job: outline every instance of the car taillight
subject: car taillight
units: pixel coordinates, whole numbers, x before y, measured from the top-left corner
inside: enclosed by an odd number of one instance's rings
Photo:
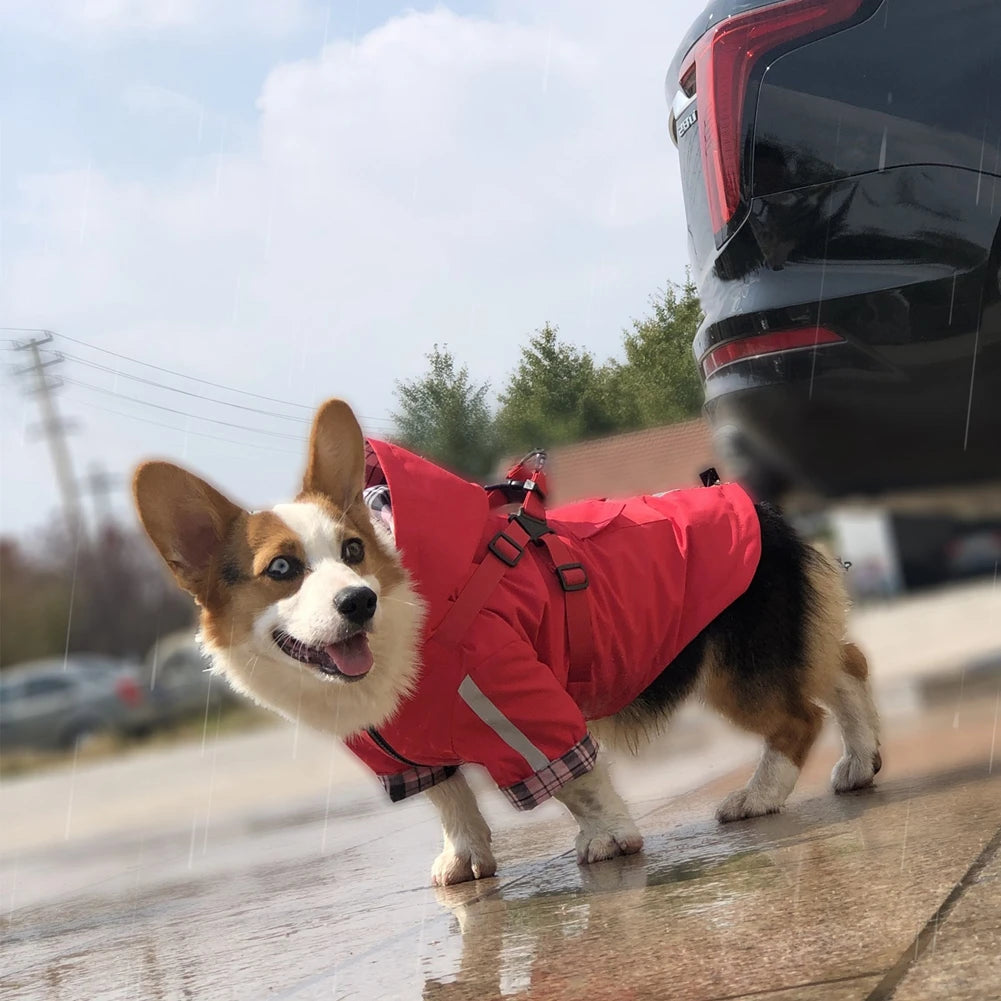
[[[725,343],[708,352],[701,362],[703,377],[707,378],[721,368],[734,362],[764,355],[843,342],[844,338],[827,328],[815,326],[772,332]]]
[[[787,0],[731,17],[719,23],[697,42],[680,71],[680,86],[686,94],[696,93],[703,167],[711,218],[717,245],[722,245],[727,226],[734,217],[741,202],[741,148],[743,140],[743,114],[751,73],[761,57],[788,43],[850,20],[861,8],[863,0]]]
[[[143,700],[143,692],[140,686],[134,679],[127,677],[122,677],[117,680],[115,686],[116,693],[121,702],[130,707],[135,707],[141,704]]]

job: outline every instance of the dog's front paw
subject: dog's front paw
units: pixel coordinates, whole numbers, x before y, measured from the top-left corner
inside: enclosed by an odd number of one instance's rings
[[[643,837],[634,823],[628,817],[623,819],[605,824],[601,823],[589,824],[582,828],[576,839],[576,851],[578,863],[589,864],[613,858],[620,855],[630,855],[638,853],[643,848]]]
[[[728,795],[718,807],[716,813],[716,819],[721,823],[727,823],[765,815],[778,812],[781,808],[781,804],[768,801],[750,789],[742,788]]]
[[[839,760],[832,771],[831,780],[832,787],[836,793],[844,793],[865,788],[871,785],[875,776],[880,770],[882,766],[881,754],[878,749],[866,758],[853,754],[847,754]]]
[[[483,846],[464,850],[447,848],[437,857],[432,867],[431,880],[433,886],[447,886],[478,879],[492,877],[496,872],[496,862],[489,847]]]

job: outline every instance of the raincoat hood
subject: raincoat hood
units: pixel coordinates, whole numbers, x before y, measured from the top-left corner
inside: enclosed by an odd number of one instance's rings
[[[489,512],[488,496],[483,487],[468,481],[396,445],[370,438],[368,442],[378,459],[392,498],[395,538],[403,563],[428,606],[426,632],[432,631],[444,614],[449,600],[469,575],[472,564],[482,557],[482,543]]]

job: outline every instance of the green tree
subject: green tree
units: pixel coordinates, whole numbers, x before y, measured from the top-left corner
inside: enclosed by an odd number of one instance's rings
[[[577,440],[615,430],[618,422],[609,408],[607,371],[595,364],[592,354],[559,339],[557,327],[546,323],[529,341],[500,398],[501,408],[496,421],[506,448],[546,447]]]
[[[632,329],[624,332],[625,362],[620,364],[611,363],[607,370],[608,390],[618,425],[624,427],[649,427],[692,418],[699,414],[703,401],[703,390],[692,351],[692,344],[703,315],[696,287],[689,275],[681,286],[670,284],[650,297],[651,313],[642,319],[633,320]]]
[[[423,376],[409,381],[397,382],[395,392],[399,408],[392,414],[398,429],[396,439],[405,447],[471,477],[487,475],[493,470],[498,452],[493,418],[487,401],[490,390],[489,382],[477,384],[472,381],[466,366],[459,368],[449,350],[436,344],[427,356],[428,368]]]

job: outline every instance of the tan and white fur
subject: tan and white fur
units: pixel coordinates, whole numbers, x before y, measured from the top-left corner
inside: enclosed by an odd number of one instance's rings
[[[347,403],[333,399],[320,407],[313,425],[302,490],[294,500],[264,512],[248,513],[195,475],[166,462],[144,462],[134,476],[134,496],[143,526],[181,586],[191,592],[201,610],[201,637],[215,667],[239,691],[280,714],[340,738],[386,723],[418,680],[423,605],[388,532],[373,519],[363,500],[364,446],[361,430]],[[723,822],[776,812],[787,799],[822,722],[821,703],[833,712],[844,735],[845,751],[831,778],[836,791],[867,786],[879,768],[878,719],[869,690],[865,657],[843,639],[847,602],[837,568],[816,553],[808,561],[809,615],[805,661],[792,683],[765,680],[752,699],[744,699],[724,656],[729,634],[707,635],[694,666],[692,690],[739,726],[764,736],[766,744],[760,764],[747,786],[725,798],[716,815]],[[641,850],[643,841],[600,756],[595,769],[564,786],[556,795],[578,821],[576,851],[579,862],[590,863]],[[445,846],[432,868],[432,881],[440,886],[495,874],[490,831],[461,772],[450,778],[426,791],[441,815]],[[600,739],[633,747],[659,726],[688,690],[665,694],[658,705],[636,702],[615,717],[593,722]],[[349,618],[339,610],[344,594],[363,594],[372,610],[369,618],[353,606]],[[349,656],[353,677],[328,669]]]

